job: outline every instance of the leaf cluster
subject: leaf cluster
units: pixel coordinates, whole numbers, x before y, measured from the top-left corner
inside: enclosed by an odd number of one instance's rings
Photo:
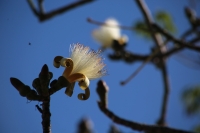
[[[161,11],[157,11],[154,15],[154,17],[155,23],[156,23],[164,29],[173,34],[175,34],[177,31],[176,27],[173,21],[171,14],[166,11],[162,10]],[[133,31],[138,35],[145,38],[145,39],[152,40],[151,35],[149,31],[147,23],[143,20],[140,20],[136,21],[133,25]]]

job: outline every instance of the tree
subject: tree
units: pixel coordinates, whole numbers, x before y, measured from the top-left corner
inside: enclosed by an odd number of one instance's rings
[[[113,92],[115,91],[112,86],[107,83],[110,88],[109,97],[107,93],[107,87],[105,84],[109,78],[113,79],[113,83],[118,84],[119,79],[109,76],[105,77],[105,81],[100,80],[97,85],[97,90],[100,100],[98,103],[99,109],[114,122],[130,128],[137,131],[154,132],[188,132],[175,127],[171,127],[166,118],[168,117],[169,96],[171,86],[169,82],[168,61],[175,54],[186,49],[198,54],[200,49],[197,44],[199,40],[199,18],[193,14],[191,9],[187,8],[185,10],[187,17],[184,19],[188,19],[191,25],[186,31],[182,31],[181,38],[171,33],[175,29],[172,21],[170,15],[163,11],[158,12],[155,16],[155,21],[151,14],[151,10],[149,10],[147,4],[142,0],[135,0],[136,9],[142,12],[143,20],[130,27],[123,24],[115,28],[127,29],[141,34],[147,36],[152,39],[151,42],[147,41],[145,43],[152,43],[148,51],[150,53],[145,53],[137,54],[136,50],[130,49],[132,44],[131,38],[129,35],[129,41],[122,42],[118,40],[113,39],[109,53],[109,61],[121,61],[134,66],[137,61],[142,63],[130,77],[122,82],[122,85],[128,85],[123,87],[118,98],[117,104],[112,102],[108,106],[107,99],[114,96]],[[34,79],[33,86],[36,90],[31,89],[27,86],[23,85],[27,82],[32,82],[30,81],[22,80],[23,78],[19,76],[19,80],[15,78],[11,78],[12,85],[19,91],[21,95],[27,97],[27,99],[32,100],[42,101],[42,108],[38,105],[35,106],[42,114],[43,121],[43,132],[49,132],[50,128],[49,127],[50,118],[49,105],[50,99],[49,94],[52,94],[62,88],[69,85],[68,79],[61,77],[62,73],[60,69],[57,70],[50,66],[49,62],[53,60],[55,56],[66,54],[66,52],[62,54],[59,50],[64,48],[62,41],[57,43],[61,43],[61,45],[58,44],[50,50],[54,39],[50,38],[47,42],[52,42],[48,46],[44,40],[46,36],[51,37],[46,34],[38,38],[27,38],[26,40],[28,48],[24,48],[24,54],[19,50],[19,55],[24,58],[22,62],[27,62],[28,66],[33,66],[32,64],[36,65],[34,69],[39,71],[39,65],[48,64],[49,68],[45,65],[43,66],[39,76],[40,83],[47,87],[49,82],[51,89],[41,93],[46,97],[40,97],[40,91],[38,90],[41,86],[37,84],[34,84],[38,79],[35,73],[30,72],[31,70],[27,67],[22,68],[23,64],[18,64],[19,60],[15,60],[18,62],[15,65],[14,70],[20,73],[15,75],[18,79],[17,75],[24,75]],[[135,119],[123,118],[123,114],[112,109],[112,107],[120,105],[120,100],[127,97],[125,91],[130,91],[131,87],[135,88],[133,79],[142,69],[147,64],[152,64],[161,74],[163,78],[156,80],[157,84],[156,85],[150,84],[153,88],[163,88],[163,91],[161,103],[160,112],[154,110],[155,114],[157,114],[156,122],[154,124],[142,121],[143,124]],[[80,1],[70,4],[63,8],[53,11],[49,13],[45,13],[42,4],[43,1],[39,0],[38,3],[39,11],[33,6],[33,2],[28,1],[31,8],[34,13],[39,19],[40,21],[44,21],[43,24],[38,24],[38,30],[43,31],[39,27],[42,25],[48,24],[48,19],[57,19],[56,17],[57,13],[62,13],[77,6],[91,2],[90,7],[84,7],[96,11],[92,7],[95,2],[99,4],[97,1],[87,0]],[[81,11],[70,17],[75,18],[73,24],[76,27],[80,26],[79,19]],[[105,24],[98,16],[98,21],[92,19],[88,19],[89,22],[100,25]],[[88,102],[76,104],[80,110],[86,106],[86,108],[90,109]],[[127,67],[123,63],[123,68],[118,68],[114,71],[123,71],[125,74],[131,73],[132,69],[126,73],[125,71]],[[71,25],[66,25],[67,28],[68,38],[70,38],[70,32],[74,32],[73,29],[69,29]],[[58,80],[49,81],[53,75],[57,77],[61,76]],[[41,39],[41,44],[39,45],[34,43],[36,39]],[[64,116],[62,122],[66,121],[70,121],[69,117]],[[54,35],[59,34],[50,32],[52,27],[52,25],[48,27],[49,29],[49,33]],[[131,100],[126,101],[134,104],[134,93]],[[70,101],[68,97],[68,101],[72,102],[70,109],[74,108],[73,102],[76,100]],[[78,111],[67,115],[80,115]],[[86,33],[80,29],[79,30],[75,30],[75,32],[82,32],[81,35]],[[154,108],[159,109],[158,105],[153,101]],[[91,98],[93,94],[91,88],[95,88],[94,85],[90,85],[91,93]],[[122,110],[126,112],[126,106],[117,108],[123,108]],[[29,49],[33,49],[33,54],[31,55]],[[52,118],[54,113],[58,113],[59,109],[53,112]],[[73,92],[77,93],[77,86]],[[57,101],[63,108],[61,101]],[[121,13],[124,8],[118,9]],[[56,23],[52,21],[54,24],[59,24],[58,19]],[[21,68],[25,71],[21,71],[16,68]],[[150,93],[145,91],[139,94]],[[138,104],[145,103],[139,100]],[[75,38],[79,41],[78,34]],[[133,106],[135,109],[133,111],[140,107]],[[87,40],[83,40],[83,44],[87,42]],[[41,47],[36,51],[35,47]],[[142,80],[143,84],[148,81]],[[121,66],[119,62],[116,62],[115,65],[118,64]],[[53,96],[51,96],[51,103],[53,100]],[[148,110],[145,112],[151,115]],[[44,117],[45,113],[49,118]],[[58,121],[54,126],[59,125]],[[120,72],[116,73],[120,77]],[[147,72],[145,78],[149,76]],[[163,81],[163,86],[159,82]],[[142,85],[137,88],[142,89]],[[119,90],[116,89],[116,95]],[[27,41],[27,39],[31,39],[31,41]],[[58,52],[55,48],[59,48]],[[45,56],[41,59],[41,55]],[[34,78],[30,76],[34,74]],[[100,114],[100,112],[96,112],[96,114]],[[44,123],[47,122],[47,127]],[[28,25],[29,28],[32,25]],[[26,29],[26,26],[22,27]],[[52,74],[48,71],[52,71]],[[44,77],[40,75],[46,75]],[[27,32],[33,34],[29,31]],[[35,56],[34,58],[30,57]],[[59,37],[64,35],[60,35]]]

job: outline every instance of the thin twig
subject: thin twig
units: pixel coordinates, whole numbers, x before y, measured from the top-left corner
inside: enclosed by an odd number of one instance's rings
[[[45,13],[43,5],[44,0],[38,0],[39,12],[43,15]]]
[[[37,104],[36,106],[37,109],[42,115],[43,111]]]
[[[43,21],[47,19],[51,18],[57,15],[65,12],[80,6],[87,3],[95,1],[93,0],[79,0],[79,1],[72,3],[66,6],[60,8],[52,11],[48,13],[45,14],[44,18],[41,19],[41,21]]]
[[[186,37],[190,35],[194,32],[194,29],[192,28],[187,31],[182,35],[181,36],[180,38],[183,40],[185,40]]]
[[[199,70],[200,66],[200,60],[198,59],[200,59],[198,55],[198,58],[193,57],[195,56],[190,56],[192,55],[185,53],[187,54],[181,53],[180,53],[176,56],[176,60],[180,63],[188,67],[189,68]]]
[[[108,25],[104,22],[97,21],[90,18],[87,18],[87,20],[88,22],[93,24],[100,25],[100,26],[103,25],[105,26],[118,28],[126,30],[132,30],[132,27],[125,26],[117,25]]]
[[[166,52],[166,51],[165,47],[162,47],[163,43],[162,37],[153,30],[152,24],[154,23],[153,21],[153,17],[152,17],[150,12],[147,6],[144,1],[145,0],[136,0],[136,2],[138,5],[141,11],[142,12],[147,24],[149,29],[150,29],[151,35],[158,48],[160,48],[160,53],[161,55]],[[165,82],[168,81],[164,79],[167,79],[166,75],[163,74],[162,77],[163,75],[164,87],[164,91],[162,105],[160,119],[158,120],[162,119],[162,121],[158,123],[160,126],[161,124],[161,126],[166,124],[165,120],[167,109],[168,98],[164,98],[169,96],[168,95],[170,90],[169,82]],[[160,70],[163,71],[164,68],[166,71],[166,62],[165,57],[161,56],[160,64],[161,68]],[[167,91],[168,93],[166,93]]]
[[[59,14],[61,14],[65,12],[80,6],[90,2],[92,2],[95,0],[80,0],[70,4],[63,7],[61,7],[58,9],[52,11],[48,13],[44,13],[44,8],[43,10],[42,1],[44,0],[41,0],[41,3],[40,0],[39,1],[40,11],[37,11],[35,6],[32,0],[27,0],[29,5],[31,8],[31,9],[36,16],[37,16],[40,21],[44,21],[49,19]]]
[[[155,29],[160,33],[164,35],[166,38],[171,40],[175,43],[188,48],[196,51],[200,52],[200,47],[196,46],[195,46],[192,44],[178,39],[174,37],[169,33],[165,30],[160,27],[160,26],[156,24],[152,24]]]
[[[32,0],[27,0],[28,3],[31,9],[36,16],[39,17],[39,15],[38,11],[37,11],[35,6]]]
[[[178,52],[183,49],[185,48],[181,46],[179,47],[175,47],[170,50],[169,50],[165,53],[162,54],[163,57],[168,57]]]
[[[188,42],[192,43],[196,43],[196,42],[200,41],[200,36],[198,36],[194,38],[188,41]]]
[[[164,47],[161,46],[163,43],[162,37],[158,34],[156,34],[156,33],[153,29],[152,24],[154,23],[153,20],[153,19],[147,6],[144,1],[145,0],[136,0],[136,2],[140,9],[143,15],[148,26],[148,28],[150,31],[152,37],[157,46],[160,47],[160,52],[163,53],[164,51]]]
[[[87,20],[88,22],[94,24],[102,26],[100,25],[102,25],[110,27],[119,28],[125,30],[138,30],[134,27],[119,25],[108,25],[104,22],[97,21],[90,18],[87,18]],[[149,30],[145,28],[140,28],[143,30],[147,32],[149,32]]]
[[[164,65],[160,68],[162,72],[163,81],[164,85],[164,90],[162,104],[160,116],[157,122],[159,126],[160,125],[167,125],[166,122],[165,117],[166,119],[167,109],[167,108],[169,97],[170,88],[169,83],[168,74],[166,66],[166,64],[162,64]]]
[[[149,55],[145,61],[144,59],[144,61],[131,75],[125,80],[121,82],[121,85],[125,85],[127,83],[137,75],[148,62],[152,60],[155,55],[160,51],[160,49],[156,49],[150,56]]]
[[[101,105],[101,102],[98,102],[98,105],[101,111],[106,115],[114,122],[121,125],[125,126],[137,131],[153,132],[156,133],[191,133],[193,132],[185,131],[181,130],[167,127],[162,126],[150,125],[143,124],[131,121],[121,118],[120,117],[116,115],[104,106]]]
[[[138,61],[144,61],[150,56],[146,54],[147,55],[144,55],[133,53],[129,51],[125,50],[121,50],[121,51],[114,52],[113,54],[109,54],[109,58],[112,60],[123,60],[128,63],[132,63]]]
[[[187,47],[181,46],[177,47],[172,48],[174,49],[168,50],[168,52],[162,54],[163,57],[168,57],[174,54],[175,53],[176,53],[186,48]],[[200,37],[196,37],[196,38],[190,40],[189,43],[194,43],[200,40]]]

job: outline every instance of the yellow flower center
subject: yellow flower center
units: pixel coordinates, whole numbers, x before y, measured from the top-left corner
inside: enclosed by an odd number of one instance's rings
[[[70,83],[74,83],[74,82],[78,81],[79,83],[80,88],[84,90],[88,87],[90,82],[89,81],[89,80],[85,75],[81,73],[77,73],[71,74],[73,70],[74,65],[72,64],[74,64],[71,58],[66,58],[68,59],[63,59],[63,62],[62,59],[60,65],[61,63],[61,65],[66,67],[63,73],[63,75]]]

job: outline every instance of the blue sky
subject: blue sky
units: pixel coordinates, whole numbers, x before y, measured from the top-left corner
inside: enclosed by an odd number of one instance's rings
[[[121,25],[129,26],[138,19],[142,19],[143,17],[135,2],[131,0],[122,1],[122,0],[117,1],[113,0],[108,1],[104,0],[100,0],[80,7],[41,23],[33,14],[25,0],[17,1],[7,0],[5,1],[0,1],[0,59],[1,65],[0,74],[1,83],[0,104],[1,108],[0,115],[0,132],[7,133],[13,132],[18,133],[24,132],[29,133],[35,133],[42,132],[41,119],[40,113],[36,110],[35,105],[40,103],[33,101],[28,103],[26,98],[20,96],[16,90],[10,83],[9,78],[14,77],[18,78],[24,83],[32,87],[32,81],[37,77],[43,65],[47,64],[50,71],[54,74],[53,79],[57,79],[62,73],[64,68],[57,69],[53,67],[53,58],[58,55],[69,57],[69,45],[78,42],[95,49],[99,48],[98,43],[91,37],[91,31],[99,26],[88,23],[85,19],[89,17],[96,20],[103,21],[108,18],[112,17],[117,19]],[[109,109],[114,112],[119,116],[134,121],[149,124],[154,124],[160,115],[160,111],[163,91],[163,86],[161,74],[155,66],[148,64],[144,68],[131,82],[124,86],[119,85],[120,81],[126,79],[140,64],[140,62],[132,64],[126,64],[122,61],[114,62],[108,59],[107,55],[110,51],[103,52],[109,75],[102,78],[106,82],[109,87]],[[64,88],[51,97],[51,103],[50,108],[52,115],[51,119],[52,131],[53,133],[57,132],[62,133],[75,133],[77,124],[81,118],[86,117],[90,118],[93,122],[94,129],[95,133],[106,133],[113,122],[104,115],[99,109],[97,105],[98,96],[96,93],[96,84],[99,80],[93,80],[90,85],[91,95],[87,101],[81,101],[77,99],[77,94],[83,91],[76,85],[73,97],[67,97],[64,93]],[[192,69],[185,66],[179,62],[176,55],[168,60],[168,68],[171,86],[168,109],[166,118],[169,126],[186,130],[190,130],[194,124],[198,122],[198,118],[188,117],[184,113],[180,98],[180,94],[185,87],[195,84],[199,84],[199,77],[200,73],[199,69]],[[172,14],[175,23],[178,29],[178,36],[189,28],[189,24],[184,15],[183,8],[188,4],[188,0],[166,1],[152,0],[146,2],[153,14],[159,10],[166,10]],[[134,33],[130,31],[121,31],[129,37],[129,41],[127,49],[136,53],[148,53],[153,43],[145,40]],[[67,1],[63,0],[56,1],[50,0],[44,2],[45,10],[49,11],[74,1],[74,0]],[[130,129],[119,125],[116,125],[123,131],[127,133],[134,132]],[[200,12],[200,9],[197,9],[198,16]]]

